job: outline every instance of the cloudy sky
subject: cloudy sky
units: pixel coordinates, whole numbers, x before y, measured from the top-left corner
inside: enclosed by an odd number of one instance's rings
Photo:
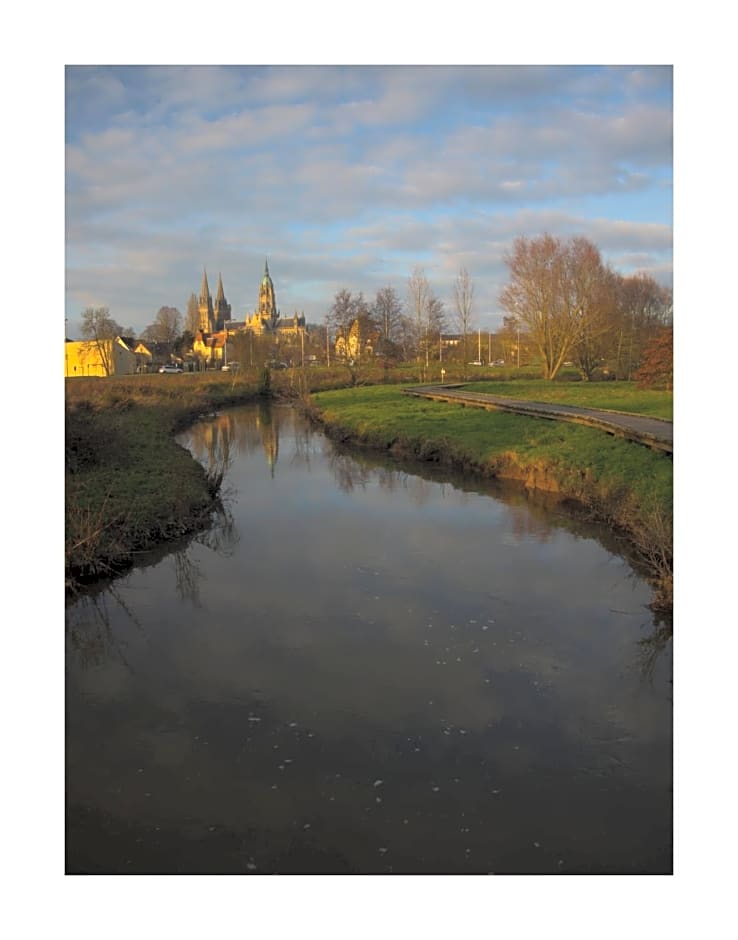
[[[477,324],[494,328],[502,321],[497,297],[506,279],[505,255],[516,236],[585,234],[599,246],[605,259],[624,274],[645,270],[667,285],[672,283],[672,69],[668,67],[466,66],[66,67],[66,311],[72,335],[87,305],[107,305],[116,321],[141,331],[164,304],[184,310],[191,291],[198,292],[205,266],[213,294],[220,271],[235,318],[253,310],[266,256],[283,316],[303,309],[310,321],[321,322],[336,291],[344,287],[370,296],[389,283],[405,298],[407,277],[420,264],[438,295],[452,308],[452,281],[462,264],[474,279]]]

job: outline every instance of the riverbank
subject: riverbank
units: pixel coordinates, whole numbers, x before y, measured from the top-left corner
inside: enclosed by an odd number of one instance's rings
[[[162,542],[205,528],[217,503],[223,468],[208,471],[174,440],[175,433],[202,416],[224,407],[255,400],[263,391],[257,378],[230,379],[226,376],[207,374],[200,376],[135,376],[118,379],[68,379],[65,390],[65,582],[67,591],[74,593],[84,583],[123,572],[134,562],[136,555]]]
[[[130,376],[117,379],[73,379],[66,382],[65,571],[67,590],[74,591],[85,582],[115,575],[133,564],[138,553],[206,526],[216,505],[223,468],[208,472],[173,440],[174,434],[202,415],[269,395],[310,402],[305,409],[333,438],[383,451],[448,465],[467,473],[519,480],[528,489],[546,490],[627,536],[649,574],[656,593],[655,606],[668,611],[672,601],[672,461],[592,429],[498,413],[490,413],[407,398],[397,386],[380,385],[335,390],[336,385],[349,384],[344,370],[288,370],[271,374],[269,384],[258,373]]]
[[[545,421],[499,412],[489,412],[407,397],[397,387],[369,387],[316,393],[308,407],[310,415],[334,440],[406,457],[443,464],[466,473],[516,480],[529,489],[546,490],[590,517],[607,524],[628,539],[654,589],[654,608],[667,612],[671,610],[673,586],[672,545],[672,463],[669,457],[590,428]]]

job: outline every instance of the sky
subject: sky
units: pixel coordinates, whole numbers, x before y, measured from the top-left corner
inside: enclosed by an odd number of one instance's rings
[[[421,265],[434,291],[453,314],[453,281],[463,265],[473,280],[475,325],[483,329],[500,327],[503,313],[497,298],[507,279],[505,256],[517,237],[584,235],[598,245],[604,260],[625,276],[642,270],[671,287],[673,267],[673,119],[672,66],[610,66],[414,66],[85,66],[65,68],[65,314],[72,337],[86,306],[106,306],[117,323],[141,332],[162,306],[175,306],[184,314],[190,293],[199,293],[204,268],[214,296],[219,273],[235,319],[252,313],[267,257],[281,314],[305,313],[309,322],[322,322],[336,292],[343,287],[372,299],[379,288],[389,285],[405,300],[409,275]]]

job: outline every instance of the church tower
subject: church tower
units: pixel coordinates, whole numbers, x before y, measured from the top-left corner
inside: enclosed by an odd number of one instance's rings
[[[264,321],[268,321],[268,326],[274,326],[278,318],[274,286],[269,273],[268,265],[268,261],[265,260],[265,267],[260,286],[258,304],[256,312],[260,320]]]
[[[209,291],[207,276],[204,268],[203,278],[199,301],[199,329],[203,332],[210,333],[214,331],[214,314],[212,298]]]
[[[227,303],[224,293],[222,282],[222,278],[219,272],[218,284],[214,308],[215,329],[221,330],[225,328],[226,321],[231,320],[231,305]]]

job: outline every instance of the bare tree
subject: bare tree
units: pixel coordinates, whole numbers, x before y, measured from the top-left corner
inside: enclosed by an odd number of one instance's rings
[[[506,260],[510,273],[510,281],[499,297],[501,305],[527,327],[528,340],[536,347],[542,361],[544,378],[552,380],[583,335],[594,315],[597,293],[601,283],[603,267],[598,249],[585,238],[574,238],[566,242],[547,234],[535,239],[518,238]]]
[[[671,324],[673,305],[673,299],[671,290],[658,284],[651,275],[640,273],[630,277],[621,278],[619,287],[617,352],[615,356],[617,372],[630,379],[639,366],[645,348],[663,327]]]
[[[182,316],[178,309],[174,307],[163,306],[158,311],[154,322],[145,328],[143,335],[148,340],[166,345],[170,353],[171,352],[182,332]]]
[[[463,347],[463,378],[467,378],[468,348],[468,335],[472,327],[474,285],[466,268],[461,266],[453,286],[456,322],[462,335]]]
[[[357,360],[361,359],[368,339],[376,329],[373,312],[361,291],[357,295],[353,295],[350,290],[343,288],[335,295],[333,303],[326,317],[326,326],[332,330],[334,337],[342,336],[344,340],[345,358]]]
[[[589,291],[590,301],[586,316],[582,317],[580,335],[573,347],[573,358],[582,378],[586,381],[591,380],[595,371],[605,360],[612,349],[617,325],[618,296],[619,276],[608,267],[601,265],[598,270],[595,266],[585,270],[584,277],[590,279],[579,289]]]
[[[403,305],[394,288],[390,286],[386,286],[377,291],[373,309],[374,318],[381,333],[382,351],[386,354],[398,345],[401,335]]]
[[[431,294],[430,286],[422,267],[416,266],[408,281],[408,305],[414,330],[414,342],[417,361],[421,364],[421,356],[424,346],[427,353],[427,343],[423,343],[427,332],[426,325],[428,310],[428,304]]]
[[[200,328],[199,309],[199,303],[197,295],[193,292],[188,299],[185,317],[184,329],[188,332],[194,335]]]
[[[98,355],[106,375],[111,376],[113,369],[113,342],[116,336],[120,336],[123,331],[121,327],[109,314],[109,308],[105,307],[94,308],[88,306],[81,315],[80,333],[90,349],[94,349]]]
[[[440,348],[441,335],[447,328],[446,313],[443,301],[439,298],[431,291],[427,308],[425,348],[426,358],[426,368],[429,364],[430,350],[436,350]]]

